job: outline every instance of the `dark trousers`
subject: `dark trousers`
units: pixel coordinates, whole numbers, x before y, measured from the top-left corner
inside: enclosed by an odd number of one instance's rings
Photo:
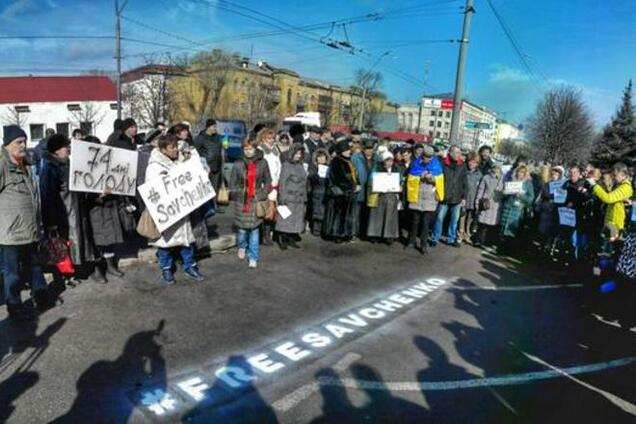
[[[423,211],[411,210],[411,226],[409,234],[409,244],[415,245],[418,234],[419,235],[421,244],[423,247],[427,244],[432,224],[435,220],[436,215],[436,211]]]
[[[492,236],[492,232],[495,227],[496,226],[492,226],[480,223],[478,226],[477,235],[476,235],[478,243],[483,246],[492,244],[491,238]]]
[[[32,293],[42,290],[46,290],[47,286],[39,262],[38,264],[37,253],[36,243],[24,245],[4,245],[0,246],[0,255],[2,259],[1,265],[4,279],[4,290],[5,300],[7,304],[21,304],[21,298],[20,293],[25,282],[30,282]]]

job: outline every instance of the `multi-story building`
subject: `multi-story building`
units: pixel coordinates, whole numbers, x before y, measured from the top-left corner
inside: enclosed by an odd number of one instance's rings
[[[498,119],[496,123],[495,134],[495,147],[497,151],[500,144],[503,140],[512,140],[510,141],[520,142],[525,140],[525,135],[521,126],[510,123],[504,120]]]
[[[421,128],[421,106],[416,104],[402,104],[398,109],[397,116],[398,122],[398,130],[410,133],[422,133]]]

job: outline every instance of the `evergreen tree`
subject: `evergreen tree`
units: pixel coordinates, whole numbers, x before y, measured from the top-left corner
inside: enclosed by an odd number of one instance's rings
[[[624,92],[622,104],[610,124],[605,127],[602,135],[592,148],[592,160],[595,166],[602,168],[608,168],[617,162],[623,162],[632,167],[636,166],[636,126],[634,114],[634,109],[632,101],[632,81],[630,80]]]

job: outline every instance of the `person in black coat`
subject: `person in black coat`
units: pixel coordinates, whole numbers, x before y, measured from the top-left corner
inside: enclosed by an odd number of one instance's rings
[[[355,168],[351,160],[351,148],[348,142],[340,142],[335,147],[336,156],[331,163],[328,175],[326,199],[326,211],[323,229],[323,236],[333,239],[337,242],[348,241],[353,237],[353,205],[356,195],[362,188],[359,183]]]
[[[330,156],[327,149],[318,149],[313,156],[312,162],[316,165],[310,172],[308,179],[308,183],[309,199],[310,203],[308,208],[310,212],[309,216],[311,231],[314,236],[320,236],[322,232],[322,227],[325,214],[325,198],[328,175],[328,168],[330,160]]]
[[[462,207],[465,201],[467,181],[467,169],[463,162],[460,149],[456,146],[450,146],[448,155],[444,160],[444,198],[438,207],[437,216],[433,233],[431,245],[435,246],[441,237],[446,214],[450,211],[451,215],[449,224],[447,241],[449,245],[456,247],[461,246],[457,239],[457,229]]]

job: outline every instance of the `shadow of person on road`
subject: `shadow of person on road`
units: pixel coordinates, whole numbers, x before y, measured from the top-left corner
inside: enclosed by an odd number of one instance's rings
[[[134,380],[136,386],[140,387],[149,381],[153,381],[153,386],[165,391],[166,385],[166,373],[165,362],[161,352],[162,347],[157,340],[164,328],[165,321],[161,319],[156,329],[135,333],[127,341],[120,356],[112,361],[99,361],[90,366],[80,377],[76,383],[77,395],[69,411],[52,422],[57,423],[76,423],[93,421],[102,422],[127,422],[136,406],[126,395],[126,390]]]
[[[361,421],[361,417],[358,409],[351,403],[344,386],[338,374],[332,368],[326,368],[318,371],[314,376],[320,385],[320,391],[323,400],[322,409],[322,415],[312,421],[312,424],[335,423],[355,423]]]
[[[183,415],[183,422],[192,423],[203,423],[274,424],[278,422],[275,412],[261,395],[252,382],[256,379],[252,367],[243,355],[229,357],[224,367],[224,371],[215,381],[214,385],[204,392],[204,399]]]

